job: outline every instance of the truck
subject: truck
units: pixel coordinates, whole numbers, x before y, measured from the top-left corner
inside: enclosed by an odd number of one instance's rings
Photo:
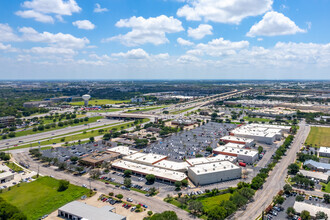
[[[240,162],[239,161],[239,165],[243,167],[246,167],[246,163]]]

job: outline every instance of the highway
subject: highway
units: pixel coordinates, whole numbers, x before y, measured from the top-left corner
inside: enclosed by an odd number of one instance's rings
[[[287,173],[287,167],[295,161],[296,155],[302,145],[305,141],[308,135],[310,130],[310,126],[306,125],[304,121],[299,124],[300,127],[290,148],[287,152],[287,156],[283,156],[281,159],[270,173],[269,176],[263,186],[263,188],[257,191],[254,197],[254,201],[248,204],[244,211],[238,211],[232,219],[249,219],[253,220],[257,218],[262,212],[264,210],[270,205],[272,201],[274,196],[282,189],[285,184],[285,180]]]
[[[81,131],[82,130],[90,128],[98,127],[104,125],[109,125],[120,122],[121,121],[115,120],[100,119],[100,122],[89,123],[88,125],[81,125],[63,128],[64,129],[59,129],[51,131],[48,131],[36,134],[28,135],[9,139],[1,140],[0,141],[0,149],[4,149],[8,147],[11,147],[18,144],[25,144],[28,142],[34,142],[43,139],[48,139],[54,137],[52,136],[64,135],[68,133]],[[24,143],[19,143],[19,141],[24,141]]]

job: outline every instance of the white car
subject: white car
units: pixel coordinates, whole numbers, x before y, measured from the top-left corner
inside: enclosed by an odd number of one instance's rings
[[[85,184],[83,184],[82,187],[87,188],[87,185]]]

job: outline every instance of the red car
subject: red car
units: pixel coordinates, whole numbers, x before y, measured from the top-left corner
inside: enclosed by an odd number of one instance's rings
[[[126,204],[125,202],[122,206],[122,207],[126,206]]]

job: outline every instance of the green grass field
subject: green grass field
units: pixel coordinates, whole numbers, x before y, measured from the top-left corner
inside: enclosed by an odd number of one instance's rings
[[[33,220],[38,219],[45,214],[49,214],[54,211],[60,207],[89,193],[88,189],[70,184],[68,189],[62,192],[58,192],[57,189],[59,184],[59,180],[54,179],[50,177],[42,177],[30,183],[21,183],[20,186],[16,186],[12,187],[10,191],[3,192],[0,196],[10,203],[15,206],[25,214],[29,220]]]
[[[202,202],[205,212],[208,212],[215,207],[220,205],[222,201],[226,200],[230,200],[229,199],[232,194],[228,193],[224,194],[211,197],[206,197],[196,198],[201,202]]]
[[[7,167],[8,165],[8,167],[16,172],[19,172],[24,170],[19,166],[12,162],[6,162],[7,163],[5,163]]]
[[[311,127],[311,129],[306,141],[306,145],[316,146],[319,147],[321,146],[330,147],[330,128],[328,127]]]
[[[126,102],[126,103],[131,101],[129,100],[118,100],[102,99],[94,99],[96,100],[91,100],[90,99],[89,104],[94,105],[98,105],[115,104],[120,104]],[[84,105],[84,101],[81,101],[77,102],[72,102],[69,104],[73,105],[77,105],[80,106]]]
[[[248,122],[248,121],[252,121],[255,122],[253,121],[262,122],[267,122],[272,121],[270,119],[262,118],[257,118],[249,117],[245,116],[247,117],[243,117],[244,120]]]

